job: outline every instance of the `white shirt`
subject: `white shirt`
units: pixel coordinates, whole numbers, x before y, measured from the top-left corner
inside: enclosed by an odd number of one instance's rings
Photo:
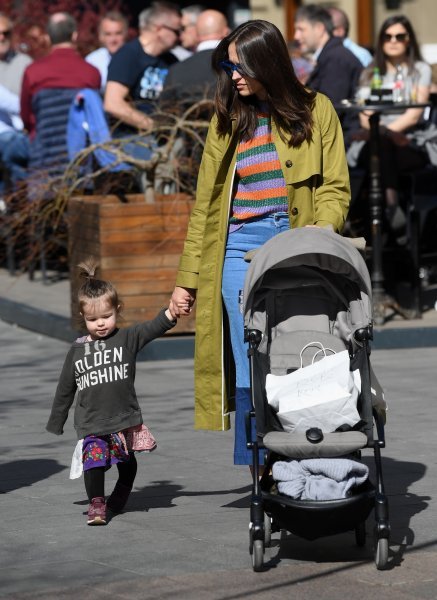
[[[193,53],[182,46],[178,45],[171,49],[170,52],[180,61],[182,61],[190,57]]]
[[[97,68],[101,75],[101,90],[104,91],[106,84],[109,64],[111,60],[112,56],[109,51],[105,47],[101,47],[92,52],[85,57],[86,61]]]
[[[205,50],[214,49],[217,47],[221,40],[207,40],[199,43],[196,49],[196,53],[197,52]]]
[[[21,130],[23,129],[23,123],[19,115],[20,113],[20,101],[19,96],[11,91],[3,85],[0,84],[0,109],[8,114],[12,122],[13,128],[9,125],[0,121],[0,133],[3,133],[4,131]]]

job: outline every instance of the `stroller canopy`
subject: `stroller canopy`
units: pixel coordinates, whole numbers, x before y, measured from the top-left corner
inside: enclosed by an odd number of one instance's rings
[[[359,329],[371,325],[372,319],[371,283],[366,263],[359,252],[348,239],[330,230],[314,227],[307,227],[288,231],[277,235],[257,250],[246,275],[243,298],[245,326],[249,329],[256,329],[265,333],[267,326],[267,299],[270,294],[287,293],[287,290],[301,290],[302,294],[301,310],[302,318],[302,329],[306,328],[305,315],[310,314],[305,299],[305,286],[317,285],[336,297],[342,307],[334,319],[341,338],[346,341]],[[308,286],[308,295],[312,294],[312,288]]]

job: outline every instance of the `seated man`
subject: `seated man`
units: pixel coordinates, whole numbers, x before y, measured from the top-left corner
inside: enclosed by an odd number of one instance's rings
[[[178,106],[183,102],[182,108],[189,107],[189,105],[205,98],[212,98],[215,90],[216,76],[212,68],[211,59],[213,51],[222,39],[230,32],[225,15],[217,10],[205,10],[199,16],[196,24],[198,44],[196,51],[192,56],[172,66],[165,81],[161,98],[163,106],[169,105]]]
[[[51,42],[51,50],[47,55],[35,61],[27,67],[24,73],[21,95],[21,115],[25,127],[32,138],[35,133],[36,122],[32,104],[37,93],[44,89],[57,89],[61,88],[70,89],[87,88],[100,89],[100,73],[96,68],[89,64],[80,56],[75,47],[78,35],[76,21],[72,16],[64,12],[51,14],[47,27],[47,32]]]
[[[307,81],[308,87],[327,95],[331,100],[335,104],[346,98],[353,98],[356,90],[363,67],[354,54],[344,47],[342,39],[333,35],[333,23],[329,12],[320,6],[310,4],[299,7],[295,17],[295,38],[303,52],[313,52],[316,64]]]
[[[135,135],[140,131],[150,131],[154,123],[150,116],[161,93],[170,65],[177,61],[169,51],[178,41],[181,30],[181,14],[177,5],[165,2],[154,2],[151,7],[141,12],[139,16],[139,37],[125,44],[113,57],[109,66],[108,79],[104,99],[104,108],[114,122],[119,123],[112,135],[118,138]],[[124,151],[138,159],[149,160],[152,150],[148,145],[152,140],[143,137],[137,143],[133,142],[124,146]]]
[[[194,4],[181,8],[182,17],[181,22],[181,29],[180,42],[170,51],[175,55],[180,62],[191,56],[194,52],[198,44],[197,30],[196,26],[198,17],[205,8],[202,4]]]
[[[337,7],[329,7],[328,11],[334,24],[333,35],[342,39],[344,47],[351,51],[359,60],[364,67],[367,67],[372,62],[373,58],[370,52],[366,48],[355,43],[349,36],[349,31],[350,25],[348,16],[344,11]]]
[[[96,67],[99,71],[101,75],[101,84],[102,92],[104,92],[106,85],[108,69],[112,57],[123,45],[126,41],[128,30],[128,22],[125,16],[117,11],[110,11],[103,16],[99,23],[98,32],[99,40],[101,47],[93,51],[85,57],[85,60]]]
[[[100,89],[100,73],[95,67],[89,64],[80,56],[75,48],[78,34],[76,20],[66,12],[59,12],[51,15],[46,29],[52,45],[50,52],[27,67],[24,74],[21,95],[21,117],[30,137],[30,167],[47,168],[56,172],[62,172],[64,166],[68,161],[66,138],[68,111],[76,90],[83,88]]]
[[[14,50],[11,43],[13,31],[13,24],[10,18],[5,14],[0,12],[0,83],[15,94],[20,94],[21,85],[24,69],[32,62],[32,58],[26,54],[21,53]]]
[[[23,131],[23,124],[20,115],[19,98],[24,70],[32,61],[30,56],[15,51],[12,46],[13,25],[11,20],[5,13],[0,13],[0,153],[0,158],[4,171],[0,184],[3,189],[6,178],[12,185],[24,178],[29,153],[27,136]]]
[[[28,136],[22,131],[23,124],[19,115],[19,97],[4,86],[0,84],[0,161],[5,169],[7,178],[13,186],[25,178],[27,165],[29,154],[29,145]],[[4,191],[4,179],[0,181],[0,190]]]

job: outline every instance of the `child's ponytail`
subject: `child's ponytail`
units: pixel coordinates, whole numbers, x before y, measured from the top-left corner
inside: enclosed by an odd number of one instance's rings
[[[92,279],[96,277],[96,273],[99,266],[96,260],[91,257],[78,264],[77,266],[80,270],[79,276],[88,279]]]
[[[78,264],[80,272],[80,277],[85,279],[78,291],[78,298],[79,310],[82,314],[85,305],[91,301],[98,299],[103,298],[114,308],[119,312],[121,304],[117,291],[111,283],[100,279],[95,276],[100,265],[91,257]]]

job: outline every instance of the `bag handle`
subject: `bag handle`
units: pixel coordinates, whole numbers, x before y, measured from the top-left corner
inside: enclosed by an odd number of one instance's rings
[[[328,347],[325,348],[321,342],[315,341],[313,341],[308,343],[301,349],[300,354],[300,368],[303,368],[303,354],[306,349],[310,347],[318,347],[319,349],[318,351],[314,353],[311,364],[314,364],[315,359],[318,354],[323,353],[325,358],[326,358],[327,354],[326,355],[327,350],[333,354],[337,353],[332,349]]]

